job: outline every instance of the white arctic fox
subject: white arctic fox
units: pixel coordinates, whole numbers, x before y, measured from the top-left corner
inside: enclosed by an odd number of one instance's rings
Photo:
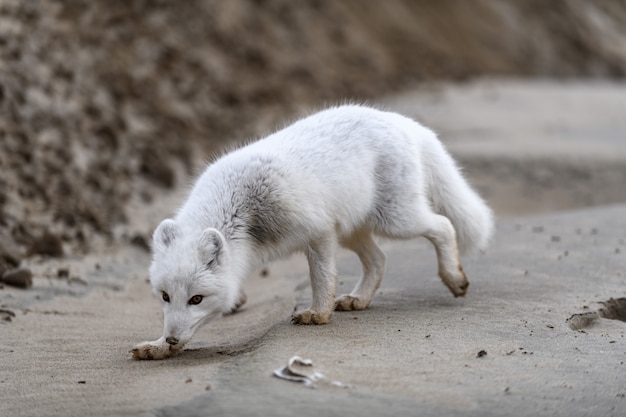
[[[403,239],[424,236],[432,242],[436,250],[440,278],[455,296],[463,296],[469,284],[459,261],[459,252],[485,248],[493,229],[492,213],[485,203],[467,184],[452,159],[432,131],[401,115],[356,105],[347,105],[321,111],[265,138],[224,156],[209,166],[197,181],[187,200],[173,219],[166,219],[155,229],[150,279],[153,293],[161,301],[164,314],[163,336],[158,340],[137,345],[131,352],[136,359],[163,359],[179,351],[199,327],[241,305],[246,300],[241,289],[243,281],[252,270],[269,261],[302,250],[308,259],[312,291],[311,308],[294,313],[292,321],[297,324],[328,324],[333,310],[361,310],[368,306],[383,277],[387,258],[374,241],[373,235]],[[335,298],[336,280],[335,253],[339,245],[354,251],[362,262],[363,276],[351,293]]]

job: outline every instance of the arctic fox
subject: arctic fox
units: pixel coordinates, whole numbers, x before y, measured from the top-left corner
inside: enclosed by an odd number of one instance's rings
[[[431,130],[404,116],[357,105],[346,105],[328,109],[305,118],[263,139],[225,155],[209,166],[196,182],[187,200],[173,219],[165,219],[154,232],[150,280],[154,296],[161,301],[164,314],[163,336],[158,340],[137,345],[132,351],[135,359],[161,359],[173,355],[187,343],[199,327],[237,307],[244,302],[242,282],[252,270],[269,261],[297,251],[304,252],[308,260],[312,290],[312,306],[294,314],[291,321],[296,324],[324,324],[329,322],[333,310],[363,310],[370,304],[385,272],[386,257],[374,240],[375,235],[391,238],[405,239],[423,236],[430,240],[436,249],[439,276],[454,296],[464,296],[469,284],[459,261],[459,252],[485,249],[493,229],[492,211],[464,179],[454,161]],[[351,293],[335,298],[336,278],[335,253],[339,245],[354,251],[362,263],[363,275]]]

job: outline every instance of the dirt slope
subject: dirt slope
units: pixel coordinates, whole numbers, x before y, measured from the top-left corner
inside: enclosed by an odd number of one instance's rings
[[[177,183],[176,165],[191,167],[195,154],[208,155],[228,141],[259,135],[305,108],[348,99],[362,99],[397,90],[409,84],[437,79],[461,79],[481,75],[622,77],[626,72],[626,3],[618,1],[459,1],[332,1],[188,0],[183,2],[114,0],[100,2],[69,0],[64,2],[5,0],[0,5],[0,251],[10,263],[31,252],[87,251],[93,236],[110,236],[112,226],[124,221],[126,206],[132,199],[149,202],[152,196]],[[49,245],[36,244],[46,231]]]

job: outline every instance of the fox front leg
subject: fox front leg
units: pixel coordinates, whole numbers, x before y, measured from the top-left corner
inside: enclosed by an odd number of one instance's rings
[[[330,320],[334,307],[334,301],[336,286],[336,279],[335,254],[337,247],[337,239],[333,234],[326,237],[312,242],[308,246],[306,253],[309,265],[312,290],[312,304],[310,308],[295,313],[292,317],[292,323],[297,324],[327,324]]]
[[[155,341],[144,342],[135,346],[131,351],[133,359],[142,360],[158,360],[167,358],[172,356],[182,349],[183,345],[178,345],[174,346],[166,341],[165,337],[162,337]]]

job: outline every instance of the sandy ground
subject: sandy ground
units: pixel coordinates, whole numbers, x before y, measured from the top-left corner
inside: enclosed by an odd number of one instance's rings
[[[254,274],[246,284],[249,300],[243,311],[201,330],[183,353],[169,360],[156,362],[133,361],[128,351],[134,344],[160,336],[160,312],[146,282],[149,253],[133,246],[113,248],[86,257],[59,260],[33,259],[28,265],[35,273],[34,287],[26,291],[7,287],[0,294],[0,416],[146,415],[376,415],[391,413],[405,415],[626,415],[626,323],[601,318],[582,332],[572,330],[565,321],[571,314],[597,311],[610,298],[626,297],[626,205],[562,212],[553,211],[626,202],[626,120],[622,117],[626,102],[626,86],[606,83],[486,82],[452,87],[446,86],[382,100],[385,105],[416,116],[437,130],[500,216],[495,244],[485,254],[463,261],[472,285],[466,299],[454,300],[436,277],[433,250],[422,241],[384,244],[390,258],[388,274],[370,309],[363,312],[337,314],[328,326],[302,327],[289,325],[288,318],[296,305],[305,305],[309,296],[305,264],[300,257],[269,265],[269,274]],[[342,387],[323,382],[315,389],[273,378],[270,373],[296,354],[310,357],[330,381],[341,381]],[[173,210],[184,194],[184,190],[158,199],[149,207],[139,207],[129,232],[146,232]],[[341,289],[348,291],[360,272],[354,257],[340,254]],[[58,279],[58,269],[68,269],[70,279]]]
[[[411,92],[382,101],[388,106],[423,121],[437,131],[450,150],[461,162],[472,181],[500,214],[507,215],[561,210],[622,202],[626,201],[626,130],[624,116],[626,105],[625,85],[605,82],[507,82],[505,89],[500,82],[487,80],[460,86],[435,86],[428,92]]]

